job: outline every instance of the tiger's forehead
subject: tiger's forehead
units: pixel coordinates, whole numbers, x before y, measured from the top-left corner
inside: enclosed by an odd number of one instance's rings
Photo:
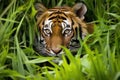
[[[44,22],[48,22],[48,21],[52,20],[52,22],[56,21],[61,22],[64,20],[66,20],[66,22],[70,21],[74,16],[75,19],[76,15],[73,11],[72,8],[68,7],[54,7],[56,8],[51,8],[46,11],[38,18],[37,23],[37,24],[42,23],[40,24],[44,25]]]
[[[64,23],[71,24],[71,16],[70,18],[71,14],[73,17],[73,13],[69,8],[61,7],[56,7],[54,8],[48,9],[46,12],[46,19],[44,20],[45,24],[48,24],[52,22],[54,24],[56,22],[58,22],[62,24]]]
[[[47,13],[49,14],[49,17],[53,15],[60,15],[66,17],[70,17],[70,15],[75,16],[75,15],[72,10],[72,8],[68,7],[56,7],[54,8],[48,9]]]

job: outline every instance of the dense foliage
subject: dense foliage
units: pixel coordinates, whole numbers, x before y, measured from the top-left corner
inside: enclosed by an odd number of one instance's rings
[[[9,80],[7,79],[16,80],[120,80],[120,26],[120,0],[0,0],[0,80]],[[68,5],[71,6],[78,2],[82,2],[86,4],[88,11],[86,15],[86,22],[90,22],[95,23],[95,29],[94,33],[87,36],[84,41],[80,41],[81,45],[80,49],[79,49],[77,54],[74,57],[68,49],[64,48],[67,58],[63,55],[60,64],[56,64],[51,60],[56,59],[58,58],[54,57],[44,57],[39,54],[33,50],[33,46],[32,48],[34,38],[34,34],[36,31],[36,27],[37,29],[35,18],[36,10],[34,9],[34,5],[36,2],[40,2],[44,4],[46,7],[50,8],[56,6]],[[53,66],[44,65],[43,63],[47,61],[50,64]],[[85,56],[81,57],[80,56],[82,55],[81,54]],[[67,62],[69,59],[69,63]]]

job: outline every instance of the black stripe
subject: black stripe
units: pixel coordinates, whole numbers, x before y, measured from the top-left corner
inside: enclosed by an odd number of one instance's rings
[[[71,17],[72,25],[74,25],[75,24],[73,19]]]
[[[57,16],[52,16],[54,17],[51,17],[47,20],[51,20],[57,18]]]
[[[60,19],[67,20],[65,17],[61,16]]]
[[[79,33],[81,40],[82,38],[82,34],[81,25],[79,23]]]
[[[77,27],[75,28],[76,34],[76,40],[77,38],[77,41],[79,36],[82,40],[82,34],[81,25],[79,23],[79,27]]]
[[[63,12],[58,11],[56,12],[51,13],[48,17],[49,17],[56,14],[62,14],[67,17],[69,17]]]
[[[46,20],[43,20],[42,24],[43,26],[45,22],[44,21]]]
[[[54,18],[66,20],[66,18],[62,16],[56,15],[58,16],[53,16],[48,19],[49,20],[56,19]]]

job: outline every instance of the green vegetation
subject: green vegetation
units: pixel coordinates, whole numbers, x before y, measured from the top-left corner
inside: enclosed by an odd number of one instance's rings
[[[9,1],[4,0],[0,0],[0,80],[33,80],[120,80],[120,0],[35,0],[7,0]],[[56,58],[54,57],[45,57],[41,56],[33,50],[32,46],[33,44],[34,36],[36,25],[35,17],[34,17],[36,12],[34,8],[34,3],[37,2],[42,2],[45,6],[49,7],[60,6],[65,4],[71,6],[80,1],[84,2],[87,6],[88,7],[88,11],[86,15],[86,21],[91,22],[91,21],[95,23],[95,31],[94,33],[87,36],[84,41],[81,41],[81,47],[78,51],[77,55],[73,56],[69,50],[65,48],[64,49],[66,53],[67,57],[69,61],[68,65],[67,60],[63,54],[62,59],[63,60],[60,65],[58,65],[51,61],[52,60]],[[39,66],[42,64],[47,61],[54,66]],[[85,54],[84,55],[81,59],[80,56],[81,54]]]

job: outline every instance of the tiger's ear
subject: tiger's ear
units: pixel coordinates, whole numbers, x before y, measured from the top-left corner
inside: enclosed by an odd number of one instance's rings
[[[78,3],[74,5],[73,8],[72,8],[75,13],[79,18],[83,20],[84,18],[85,13],[87,12],[87,8],[85,4],[81,3]]]
[[[48,9],[43,5],[39,3],[36,3],[35,6],[36,11],[37,9],[36,18],[36,19],[43,13]]]

